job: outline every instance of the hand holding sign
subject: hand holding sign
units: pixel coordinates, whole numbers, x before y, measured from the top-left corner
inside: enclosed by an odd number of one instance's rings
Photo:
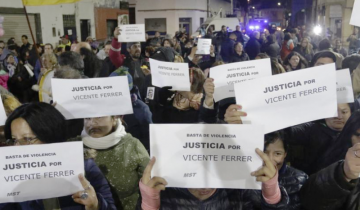
[[[165,190],[165,188],[167,184],[166,180],[160,177],[152,177],[151,179],[151,172],[154,165],[156,161],[156,159],[154,156],[149,162],[147,166],[144,171],[141,181],[143,184],[153,189],[155,189],[159,191],[160,192],[161,190]]]
[[[256,152],[260,157],[261,157],[264,162],[264,163],[263,167],[256,171],[251,173],[251,175],[256,177],[256,181],[263,182],[265,182],[273,178],[276,174],[277,170],[272,162],[269,158],[268,155],[263,152],[259,149],[257,147]]]
[[[121,35],[121,29],[118,27],[116,27],[114,31],[114,37],[119,37],[117,36]]]
[[[94,189],[91,185],[89,181],[85,178],[83,174],[80,174],[78,177],[84,189],[84,191],[81,191],[76,193],[72,195],[74,202],[84,205],[86,210],[99,210],[98,201],[95,190]],[[82,194],[83,196],[86,192],[87,197],[82,198]]]
[[[360,143],[356,144],[351,148],[349,148],[345,158],[344,165],[343,169],[344,171],[345,178],[349,181],[354,180],[359,178],[360,172],[360,166],[359,168],[360,162]],[[359,157],[355,156],[358,155]]]
[[[225,115],[224,116],[224,120],[229,124],[242,124],[241,116],[242,117],[248,116],[247,115],[247,113],[238,110],[242,109],[243,108],[239,105],[230,105],[226,111]]]

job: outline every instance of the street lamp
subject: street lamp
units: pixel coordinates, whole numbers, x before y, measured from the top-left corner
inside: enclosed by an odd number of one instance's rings
[[[253,9],[255,9],[254,5],[252,8]]]
[[[278,6],[281,6],[281,2],[278,2]]]

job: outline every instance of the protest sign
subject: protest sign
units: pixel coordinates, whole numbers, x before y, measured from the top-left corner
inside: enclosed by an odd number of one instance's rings
[[[198,41],[196,54],[203,55],[208,55],[210,54],[210,50],[212,41],[211,39],[199,39]]]
[[[165,178],[168,183],[167,187],[196,188],[225,188],[248,189],[261,189],[261,183],[257,182],[255,178],[250,175],[250,173],[257,170],[262,166],[263,161],[255,152],[256,148],[262,149],[264,145],[264,137],[263,126],[245,125],[228,125],[222,124],[216,125],[194,124],[150,124],[150,146],[151,156],[156,157],[156,162],[152,171],[152,176],[157,176]]]
[[[214,94],[214,98],[215,102],[228,98],[235,97],[234,84],[249,80],[266,76],[271,76],[272,74],[270,59],[263,59],[259,60],[234,63],[223,65],[218,66],[210,69],[210,77],[214,79],[215,90]]]
[[[121,29],[121,33],[118,37],[118,41],[121,42],[145,42],[145,25],[143,24],[131,24],[129,25],[119,25],[120,31]]]
[[[242,118],[244,124],[265,125],[265,133],[271,132],[291,126],[320,119],[335,117],[337,114],[337,100],[335,64],[328,64],[322,66],[276,75],[269,77],[258,78],[254,80],[236,84],[235,85],[236,102],[243,107],[243,109],[248,115]]]
[[[52,86],[53,100],[57,103],[56,108],[64,115],[66,119],[88,118],[117,115],[133,114],[133,112],[129,89],[128,78],[125,76],[118,76],[116,77],[85,79],[58,79],[52,78]]]
[[[345,70],[340,70],[336,71],[337,75],[337,100],[339,104],[344,103],[354,103],[354,97],[352,83],[349,69],[343,69]]]
[[[359,11],[360,9],[360,0],[355,0],[352,10],[352,12],[350,22],[351,25],[359,26],[360,28],[360,13],[356,11]],[[357,39],[357,37],[354,38]]]
[[[0,203],[15,202],[20,202],[32,200],[52,198],[70,195],[80,191],[84,190],[78,178],[79,173],[84,174],[83,142],[69,142],[63,143],[22,146],[4,147],[0,147],[0,184],[1,188],[0,193]]]
[[[5,123],[7,119],[7,117],[4,107],[2,100],[0,100],[0,126],[5,125]]]
[[[150,59],[150,64],[152,79],[152,85],[159,87],[171,86],[173,90],[184,91],[190,91],[189,67],[187,63],[181,63],[163,62],[152,59]]]

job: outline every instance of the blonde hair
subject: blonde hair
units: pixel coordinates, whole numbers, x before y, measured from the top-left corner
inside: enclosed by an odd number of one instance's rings
[[[307,54],[311,54],[311,52],[313,48],[311,42],[310,44],[310,39],[306,37],[302,39],[301,43],[301,45],[303,41],[306,40],[308,41],[307,47],[305,49],[305,53]]]
[[[203,87],[206,77],[205,79],[205,75],[201,69],[197,68],[190,68],[189,70],[191,86],[191,92],[196,94],[203,93]]]
[[[222,61],[217,61],[212,65],[212,67],[221,66],[219,65],[223,65],[226,64]]]
[[[52,54],[44,54],[41,56],[41,60],[43,61],[48,60],[51,65],[51,69],[53,69],[57,66],[58,62],[56,57],[55,54],[51,53]]]
[[[174,62],[177,63],[184,63],[184,61],[183,57],[179,55],[175,55],[175,57]]]
[[[18,100],[18,99],[13,96],[4,94],[5,95],[1,95],[1,97],[4,107],[6,115],[8,116],[16,109],[20,106],[22,105]]]

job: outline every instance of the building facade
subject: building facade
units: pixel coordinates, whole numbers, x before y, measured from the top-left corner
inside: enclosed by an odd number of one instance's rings
[[[129,15],[129,9],[120,9],[121,0],[81,0],[79,2],[68,4],[37,6],[27,6],[26,8],[29,15],[30,24],[37,43],[50,43],[56,46],[59,42],[61,36],[68,35],[71,41],[84,41],[89,36],[98,40],[103,40],[112,36],[114,29],[117,25],[118,17],[122,15]],[[8,0],[4,1],[0,1],[0,14],[5,17],[3,25],[4,26],[5,34],[1,39],[5,41],[11,37],[15,37],[17,43],[21,45],[21,35],[27,35],[32,44],[29,28],[25,16],[23,8],[22,0]]]
[[[146,30],[150,36],[154,34],[156,30],[162,33],[160,34],[169,34],[173,36],[180,29],[185,29],[187,33],[191,34],[194,33],[207,18],[210,10],[215,13],[219,11],[222,7],[221,17],[225,17],[229,14],[232,13],[230,1],[222,0],[172,0],[130,0],[130,9],[134,8],[136,19],[136,23],[146,25]]]
[[[313,0],[313,9],[314,7],[313,16],[314,22],[315,22],[322,26],[325,30],[325,32],[328,27],[333,33],[335,38],[340,38],[345,45],[346,43],[346,39],[355,31],[355,27],[349,24],[352,12],[352,9],[354,4],[354,0]]]

